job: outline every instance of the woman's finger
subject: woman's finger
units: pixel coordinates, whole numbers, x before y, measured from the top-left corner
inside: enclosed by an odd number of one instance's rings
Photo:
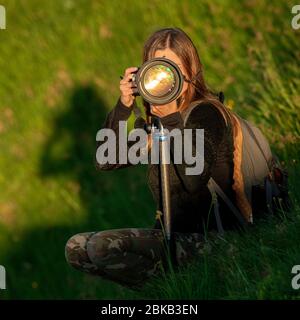
[[[119,82],[122,83],[128,83],[129,81],[129,75],[125,77]]]
[[[120,88],[120,90],[122,93],[123,94],[124,94],[129,91],[132,92],[130,91],[134,92],[132,91],[136,89],[134,88]]]
[[[124,78],[131,74],[133,72],[137,70],[139,68],[135,67],[129,67],[131,68],[127,68],[124,73]]]
[[[133,93],[133,89],[127,89],[123,91],[123,95],[132,95]]]
[[[124,83],[128,82],[132,79],[133,75],[133,72],[137,71],[139,69],[136,67],[129,67],[131,68],[127,68],[124,72],[124,76],[121,79],[120,83]]]
[[[119,82],[121,83],[119,84],[125,84],[130,83],[131,85],[132,81],[130,81],[131,77],[129,78],[125,78]]]
[[[122,82],[128,82],[132,79],[133,75],[133,72],[138,69],[134,67],[132,68],[125,69],[127,70],[125,72],[123,78],[121,81]]]
[[[125,88],[132,88],[137,87],[135,85],[130,82],[128,83],[122,83],[121,82],[120,87]]]

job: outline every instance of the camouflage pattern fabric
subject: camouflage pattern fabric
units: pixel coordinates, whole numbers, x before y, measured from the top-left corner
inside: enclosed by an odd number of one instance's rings
[[[94,232],[89,232],[77,234],[71,237],[66,244],[65,253],[66,259],[71,266],[79,270],[114,281],[124,286],[137,290],[142,287],[146,280],[150,277],[161,274],[167,262],[166,257],[166,252],[164,244],[164,236],[161,229],[125,228]],[[174,232],[174,238],[176,246],[176,255],[179,266],[182,266],[197,256],[200,256],[206,243],[200,233],[182,233]]]

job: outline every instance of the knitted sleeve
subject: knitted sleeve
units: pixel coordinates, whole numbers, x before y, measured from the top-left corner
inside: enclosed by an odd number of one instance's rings
[[[200,188],[206,185],[211,175],[212,169],[216,159],[218,148],[222,140],[226,130],[226,123],[220,111],[210,103],[202,103],[193,108],[186,121],[185,126],[180,112],[176,112],[161,118],[162,125],[170,131],[175,128],[180,129],[182,136],[182,158],[183,160],[181,164],[174,163],[174,139],[172,138],[170,142],[170,146],[171,158],[174,164],[176,173],[178,177],[181,181],[186,191],[192,193],[199,191]],[[196,153],[204,159],[202,172],[198,174],[188,175],[186,173],[186,168],[192,168],[196,165],[186,163],[184,155],[184,139],[185,133],[184,129],[192,129],[192,151],[193,157]],[[196,129],[204,129],[204,149],[196,150]]]
[[[128,151],[131,146],[137,142],[131,141],[127,141],[127,133],[125,129],[122,134],[127,144],[126,163],[119,163],[119,121],[127,121],[130,116],[134,106],[135,102],[129,107],[126,107],[121,101],[120,96],[115,106],[107,115],[103,125],[101,129],[112,129],[115,134],[116,142],[113,146],[116,152],[116,159],[115,164],[111,163],[99,163],[97,153],[99,147],[108,140],[102,141],[97,141],[96,146],[95,165],[97,170],[111,170],[123,168],[128,167],[132,165],[128,160]]]

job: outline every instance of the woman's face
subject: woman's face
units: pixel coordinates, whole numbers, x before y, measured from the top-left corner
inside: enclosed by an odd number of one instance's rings
[[[163,50],[156,50],[154,56],[154,58],[164,57],[176,63],[180,69],[183,75],[187,78],[187,73],[185,69],[181,60],[180,59],[171,49],[167,48]],[[188,87],[188,83],[185,81],[184,81],[182,90],[179,96],[179,97],[186,91]]]

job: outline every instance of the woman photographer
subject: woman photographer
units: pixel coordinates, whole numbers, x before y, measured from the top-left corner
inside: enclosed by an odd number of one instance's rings
[[[170,163],[170,179],[172,218],[172,227],[178,264],[183,265],[201,254],[204,244],[204,231],[217,229],[217,223],[211,211],[212,197],[207,185],[208,179],[212,176],[228,197],[242,211],[246,221],[251,221],[251,211],[243,190],[243,182],[238,166],[234,166],[234,162],[239,162],[241,157],[237,124],[230,112],[208,88],[203,77],[202,66],[196,48],[187,34],[179,28],[166,28],[154,32],[144,44],[143,62],[158,57],[168,58],[177,64],[186,80],[178,98],[165,105],[151,105],[143,100],[148,124],[153,116],[159,117],[163,126],[169,130],[176,129],[204,129],[204,171],[199,175],[186,175],[185,170],[189,165],[185,163],[179,164]],[[158,164],[148,164],[148,183],[157,205],[156,220],[152,229],[129,228],[81,233],[70,238],[66,246],[66,258],[70,265],[79,270],[103,277],[129,287],[139,287],[151,276],[160,274],[167,262],[163,244],[164,237],[162,230],[163,224],[162,205]],[[133,93],[132,75],[138,69],[134,66],[126,69],[120,84],[121,95],[115,107],[110,111],[102,128],[109,128],[114,130],[118,139],[118,125],[120,120],[127,121],[135,104],[135,97]],[[224,230],[238,227],[238,221],[221,200],[219,210],[222,220]],[[128,167],[131,163],[123,164],[97,164],[98,170],[110,170]],[[189,114],[185,123],[183,115],[189,112],[191,102],[200,101]],[[151,147],[151,140],[149,134],[148,151]]]

